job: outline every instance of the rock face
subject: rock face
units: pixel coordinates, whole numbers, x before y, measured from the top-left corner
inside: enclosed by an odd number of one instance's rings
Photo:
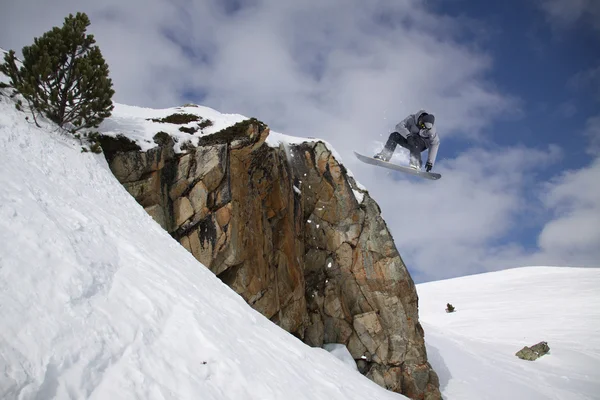
[[[414,284],[396,248],[375,201],[357,185],[322,141],[276,148],[264,144],[269,129],[257,120],[248,120],[201,140],[198,147],[183,154],[175,154],[172,141],[162,139],[159,146],[146,152],[113,150],[104,153],[115,176],[156,221],[200,261],[262,314],[309,345],[319,347],[331,343],[345,343],[361,372],[382,386],[415,399],[441,399],[438,378],[427,361],[423,331],[418,321],[418,300]]]

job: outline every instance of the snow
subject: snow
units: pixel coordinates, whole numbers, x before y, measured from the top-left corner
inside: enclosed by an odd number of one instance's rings
[[[266,144],[272,147],[278,148],[282,144],[288,147],[293,144],[299,144],[316,141],[313,139],[304,138],[292,136],[276,132],[271,130],[266,140]]]
[[[600,269],[529,267],[426,283],[417,285],[419,300],[420,320],[423,325],[430,362],[440,377],[442,395],[448,399],[555,399],[568,400],[599,399],[600,392]],[[533,362],[518,359],[514,354],[525,346],[531,346],[545,340],[550,348],[550,353]],[[455,313],[446,313],[445,309],[448,302],[455,307]]]
[[[332,343],[328,344],[324,344],[322,347],[344,363],[348,367],[353,370],[358,371],[356,363],[351,354],[345,345],[336,343]]]
[[[364,198],[364,194],[361,192],[355,189],[351,189],[353,190],[353,193],[358,203],[360,204],[363,202]]]
[[[7,76],[2,73],[0,73],[0,83],[8,84],[10,81],[11,80]],[[9,53],[0,47],[0,64],[4,64],[4,60],[5,54]],[[17,65],[19,65],[18,61],[17,60]]]
[[[113,177],[102,155],[81,152],[81,144],[44,120],[41,129],[31,124],[6,96],[0,96],[0,317],[0,399],[199,399],[208,400],[251,399],[400,399],[406,397],[386,391],[358,373],[345,346],[330,343],[323,349],[310,348],[253,310],[155,223]],[[444,399],[470,400],[491,399],[599,399],[600,387],[600,269],[529,267],[417,285],[420,319],[424,329],[429,360],[438,374]],[[246,118],[235,114],[221,114],[204,106],[155,110],[116,104],[115,115],[101,126],[105,134],[126,134],[148,148],[157,127],[181,138],[190,138],[173,127],[146,121],[181,111],[195,113],[216,123],[198,135],[208,134]],[[517,359],[516,351],[542,341],[548,342],[550,353],[533,362]],[[272,139],[278,143],[302,140],[274,135]],[[455,313],[445,313],[447,302],[457,307]]]
[[[134,141],[145,151],[157,146],[153,139],[154,135],[161,131],[165,132],[175,138],[176,142],[175,151],[180,153],[180,147],[184,142],[189,141],[194,145],[198,145],[198,139],[202,136],[208,135],[222,130],[248,118],[238,114],[223,114],[211,108],[195,105],[161,109],[155,109],[132,106],[114,103],[115,107],[110,118],[103,121],[99,128],[100,132],[105,135],[114,137],[118,135],[123,135]],[[180,131],[179,127],[196,127],[199,122],[191,122],[187,124],[176,124],[151,121],[154,119],[161,119],[174,114],[183,114],[192,114],[211,121],[212,125],[193,134]]]
[[[79,142],[59,132],[44,121],[42,130],[27,121],[6,96],[0,96],[0,332],[0,399],[201,399],[205,400],[246,399],[400,399],[404,396],[386,391],[323,349],[309,347],[256,312],[156,224],[114,178],[101,155],[81,152]],[[125,108],[142,115],[144,109],[119,107],[121,122],[126,119]]]

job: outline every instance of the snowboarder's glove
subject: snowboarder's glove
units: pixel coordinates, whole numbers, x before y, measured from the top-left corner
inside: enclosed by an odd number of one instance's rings
[[[426,171],[429,172],[430,172],[433,166],[431,162],[427,162],[425,166]]]

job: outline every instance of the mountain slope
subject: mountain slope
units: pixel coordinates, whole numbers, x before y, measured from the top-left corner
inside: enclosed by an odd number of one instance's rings
[[[440,388],[444,397],[450,399],[521,399],[525,400],[550,399],[597,399],[600,392],[600,294],[600,269],[529,267],[426,283],[417,285],[420,301],[420,317],[425,331],[429,359],[440,378]],[[545,340],[550,348],[550,353],[533,362],[520,360],[514,354],[525,346],[530,346]],[[449,301],[456,309],[455,313],[445,313],[445,307]]]
[[[197,261],[152,220],[110,173],[102,155],[81,154],[78,142],[55,131],[50,124],[40,130],[25,120],[25,114],[16,111],[11,101],[0,95],[0,343],[0,395],[4,399],[66,398],[127,399],[360,399],[368,398],[397,399],[405,397],[384,390],[322,349],[310,348],[257,313]]]

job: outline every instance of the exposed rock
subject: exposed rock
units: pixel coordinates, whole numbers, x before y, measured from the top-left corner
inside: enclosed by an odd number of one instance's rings
[[[225,175],[227,159],[227,145],[223,144],[221,145],[217,145],[205,147],[200,147],[195,151],[194,164],[194,168],[191,174],[193,178],[201,180],[204,184],[207,191],[212,192],[218,187]]]
[[[203,181],[198,181],[191,190],[188,196],[189,201],[192,208],[193,209],[194,219],[199,221],[205,217],[209,212],[207,205],[208,194],[209,192],[205,185]]]
[[[331,343],[344,344],[357,363],[359,371],[384,387],[416,399],[441,399],[438,378],[427,361],[422,328],[418,321],[418,300],[414,284],[397,250],[376,203],[365,191],[358,202],[355,191],[361,191],[323,142],[312,142],[275,148],[264,145],[269,129],[257,120],[249,120],[212,135],[202,137],[198,147],[189,149],[185,154],[174,154],[171,142],[161,140],[162,145],[145,153],[136,151],[112,153],[109,163],[115,175],[153,218],[201,262],[241,296],[255,309],[311,346],[319,347]]]
[[[181,226],[185,222],[194,215],[194,210],[188,198],[184,197],[180,197],[175,201],[174,208],[175,222],[177,226]]]
[[[160,225],[164,228],[166,225],[166,218],[164,212],[164,208],[157,204],[156,204],[149,207],[145,208],[146,212]]]
[[[516,353],[516,356],[524,360],[533,361],[539,358],[548,353],[550,349],[547,342],[541,342],[537,344],[530,347],[525,346],[525,347]]]

